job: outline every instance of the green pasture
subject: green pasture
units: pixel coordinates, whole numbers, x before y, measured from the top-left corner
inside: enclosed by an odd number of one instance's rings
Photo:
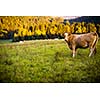
[[[80,83],[100,82],[100,41],[98,42],[97,47],[97,54],[94,56],[90,58],[88,57],[89,51],[89,49],[78,49],[77,56],[74,58],[72,58],[71,51],[67,46],[64,40],[34,40],[32,41],[25,41],[21,43],[20,42],[14,43],[8,41],[2,42],[0,40],[0,82],[5,83],[29,83]]]

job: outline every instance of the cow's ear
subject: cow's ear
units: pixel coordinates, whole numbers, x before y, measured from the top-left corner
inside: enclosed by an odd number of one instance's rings
[[[72,34],[70,33],[64,33],[65,38],[66,36],[70,36]]]
[[[70,33],[68,33],[68,36],[70,36]]]
[[[68,36],[72,34],[71,32],[67,34],[69,35]]]

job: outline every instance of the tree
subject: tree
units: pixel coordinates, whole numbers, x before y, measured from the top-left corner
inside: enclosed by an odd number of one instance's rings
[[[97,32],[100,37],[100,24],[97,24]]]
[[[64,28],[64,33],[71,33],[71,29],[70,25],[66,24]]]
[[[80,22],[78,23],[77,23],[75,27],[76,29],[75,33],[82,33],[82,27]]]
[[[94,23],[88,23],[87,26],[87,32],[96,32],[97,31],[96,27]]]
[[[75,27],[76,23],[74,23],[76,22],[72,23],[70,27],[71,27],[71,33],[75,33],[76,29],[75,31]]]

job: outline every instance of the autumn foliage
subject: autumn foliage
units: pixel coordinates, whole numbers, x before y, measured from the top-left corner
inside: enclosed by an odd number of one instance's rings
[[[0,38],[3,39],[10,39],[10,38],[14,40],[12,41],[21,41],[25,40],[40,39],[46,39],[63,38],[63,34],[66,32],[71,33],[75,33],[79,34],[90,32],[98,32],[96,33],[100,34],[100,24],[96,24],[96,25],[93,23],[79,22],[75,22],[71,23],[68,21],[67,20],[65,24],[64,21],[65,20],[61,17],[42,16],[0,16]]]

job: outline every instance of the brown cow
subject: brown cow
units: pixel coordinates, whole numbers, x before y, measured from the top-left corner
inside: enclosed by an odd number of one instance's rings
[[[65,40],[67,43],[69,47],[72,51],[73,57],[75,57],[76,52],[77,48],[89,48],[90,50],[90,52],[89,57],[90,57],[94,54],[96,53],[96,46],[98,39],[98,34],[95,32],[90,32],[92,33],[80,34],[82,35],[72,34],[66,33],[64,34],[65,38]]]

